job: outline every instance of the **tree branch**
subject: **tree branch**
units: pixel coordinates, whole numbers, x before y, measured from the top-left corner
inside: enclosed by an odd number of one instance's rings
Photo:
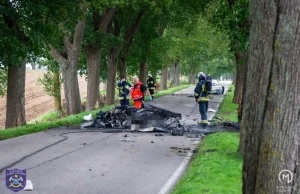
[[[139,12],[134,25],[133,25],[131,30],[128,30],[126,34],[125,35],[124,40],[125,42],[129,42],[132,38],[133,40],[133,38],[139,27],[141,23],[141,21],[145,11],[142,8]]]
[[[68,64],[68,60],[56,49],[51,45],[50,46],[50,50],[49,52],[52,57],[58,62],[63,65],[67,65]]]
[[[109,8],[105,10],[102,15],[100,24],[98,28],[100,32],[106,33],[109,25],[112,19],[115,12],[115,9],[113,8]]]
[[[15,16],[18,14],[14,8],[12,6],[11,2],[7,1],[5,2],[0,4],[1,6],[5,7],[11,11],[8,12],[12,14],[10,15],[8,15],[4,12],[3,14],[2,12],[4,23],[6,23],[9,28],[13,30],[14,34],[18,39],[18,40],[24,44],[26,44],[27,40],[28,40],[25,34],[20,28],[18,22],[18,18]]]
[[[70,49],[72,42],[71,44],[71,40],[70,36],[64,36],[63,38],[64,46],[67,52],[68,52],[69,48]]]
[[[75,48],[79,48],[82,42],[82,40],[84,32],[86,21],[85,17],[84,19],[78,21],[77,25],[76,25],[74,34],[73,39],[73,45]]]
[[[142,20],[142,16],[144,15],[144,10],[140,10],[140,12],[139,12],[134,25],[133,24],[132,29],[128,30],[126,34],[125,35],[124,41],[125,43],[124,53],[123,57],[126,58],[127,58],[128,51],[133,41],[133,39],[140,25]]]

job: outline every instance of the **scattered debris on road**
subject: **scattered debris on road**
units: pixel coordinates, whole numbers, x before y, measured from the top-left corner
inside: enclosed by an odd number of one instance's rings
[[[33,191],[33,185],[31,180],[26,180],[26,185],[24,189],[22,190],[27,191]]]
[[[122,139],[119,141],[126,142],[136,142],[134,140],[126,139]]]
[[[210,108],[209,107],[208,112],[216,112],[216,110]]]
[[[90,114],[85,116],[82,118],[86,121],[90,121],[94,119],[93,118],[92,114]]]

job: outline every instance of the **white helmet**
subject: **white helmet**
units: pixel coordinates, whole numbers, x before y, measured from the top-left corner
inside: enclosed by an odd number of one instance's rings
[[[150,74],[148,74],[148,77],[152,77],[152,75]]]
[[[198,74],[198,78],[202,78],[203,79],[204,78],[205,80],[206,76],[203,72],[199,72]]]

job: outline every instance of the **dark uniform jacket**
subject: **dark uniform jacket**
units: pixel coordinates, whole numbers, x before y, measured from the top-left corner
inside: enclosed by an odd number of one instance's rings
[[[130,88],[132,87],[131,84],[126,81],[121,82],[123,83],[119,82],[117,85],[117,89],[119,90],[119,100],[124,100],[126,96],[126,99],[128,99],[127,95],[128,96],[130,92]]]
[[[156,81],[151,77],[147,79],[147,83],[148,89],[155,89],[156,87]]]
[[[204,80],[199,80],[199,81],[196,86],[194,90],[194,95],[195,99],[199,102],[204,101],[209,101],[209,98],[206,92],[205,83],[207,82]]]

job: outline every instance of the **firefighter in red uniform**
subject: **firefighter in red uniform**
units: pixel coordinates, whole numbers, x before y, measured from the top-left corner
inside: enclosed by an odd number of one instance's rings
[[[146,92],[148,94],[150,102],[151,100],[152,102],[152,98],[150,93],[147,88],[143,83],[139,81],[139,78],[135,77],[134,80],[134,85],[131,92],[131,98],[133,99],[135,108],[139,109],[142,108],[142,101],[144,101],[144,93]]]

